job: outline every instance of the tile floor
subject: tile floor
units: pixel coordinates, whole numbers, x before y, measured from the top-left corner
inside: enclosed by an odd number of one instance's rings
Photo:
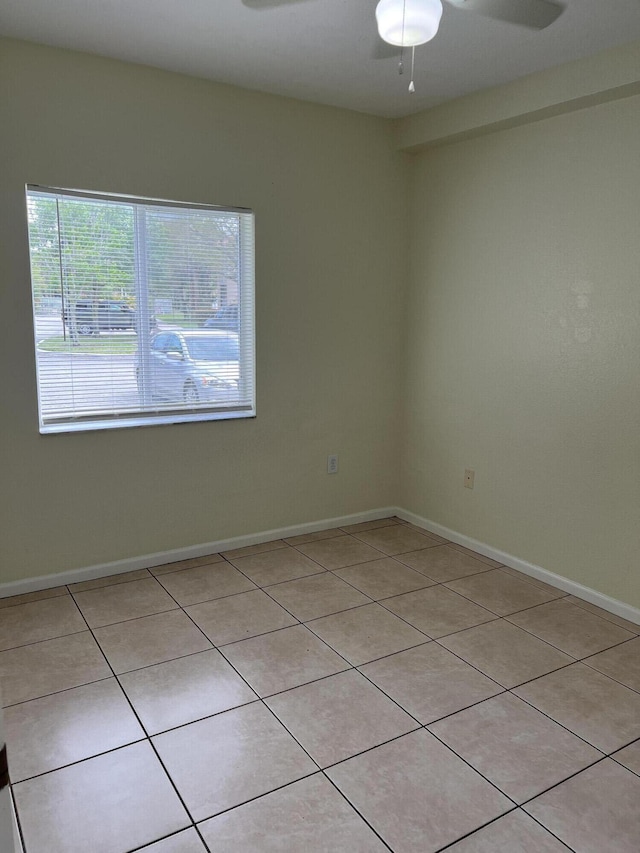
[[[0,601],[0,670],[13,792],[26,853],[176,853],[290,851],[505,853],[638,853],[640,842],[640,627],[395,518],[296,537]]]

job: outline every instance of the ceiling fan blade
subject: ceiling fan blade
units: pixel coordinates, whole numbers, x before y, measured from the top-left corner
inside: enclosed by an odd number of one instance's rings
[[[281,6],[290,5],[296,3],[306,2],[306,0],[241,0],[242,4],[249,8],[257,10],[265,10]]]
[[[480,15],[534,29],[544,29],[554,22],[564,11],[564,5],[548,0],[447,0],[451,5],[461,9],[475,12]]]

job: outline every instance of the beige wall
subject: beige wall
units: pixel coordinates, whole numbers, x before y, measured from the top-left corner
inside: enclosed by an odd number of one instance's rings
[[[640,98],[633,97],[424,152],[415,157],[411,185],[411,259],[406,390],[407,410],[401,505],[415,513],[619,599],[640,607]],[[475,490],[462,488],[464,467],[476,469]]]
[[[640,383],[640,240],[638,236],[640,98],[633,97],[639,45],[508,85],[509,102],[519,125],[508,130],[499,90],[398,123],[253,93],[136,66],[0,39],[0,314],[3,330],[0,506],[2,582],[396,504],[420,516],[640,607]],[[258,419],[42,437],[38,435],[23,187],[28,182],[253,207],[257,217],[257,311]],[[440,146],[408,158],[394,150],[391,131],[406,149],[439,141]],[[326,454],[340,453],[340,474],[326,476]],[[464,467],[477,470],[473,492],[461,486]]]
[[[9,581],[381,507],[397,500],[397,468],[388,448],[398,445],[399,345],[406,255],[404,239],[405,155],[395,153],[389,124],[380,119],[249,92],[150,69],[24,43],[0,40],[0,316],[2,323],[0,454],[1,581]],[[38,435],[24,189],[26,182],[251,207],[256,213],[257,265],[257,419],[62,435]],[[340,474],[326,476],[327,453],[340,454]]]

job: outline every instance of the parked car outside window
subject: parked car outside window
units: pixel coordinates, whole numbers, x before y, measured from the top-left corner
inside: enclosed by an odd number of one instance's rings
[[[75,329],[79,335],[97,335],[102,330],[123,330],[135,328],[135,312],[128,305],[114,301],[104,301],[94,302],[90,300],[80,300],[69,306],[65,306],[63,313],[63,321],[68,330],[72,330],[73,320],[75,320]]]
[[[180,400],[191,405],[201,402],[232,402],[237,398],[240,356],[238,334],[219,330],[205,331],[201,330],[191,331],[182,331],[161,332],[153,336],[150,342],[146,388],[152,397],[167,400]],[[137,387],[142,391],[142,372],[144,368],[142,356],[139,350],[135,358]]]

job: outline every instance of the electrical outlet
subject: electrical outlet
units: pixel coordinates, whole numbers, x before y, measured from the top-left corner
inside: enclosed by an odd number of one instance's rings
[[[475,469],[466,468],[464,474],[464,487],[470,489],[474,489]]]
[[[327,458],[327,474],[336,474],[338,471],[338,455],[329,455]]]

